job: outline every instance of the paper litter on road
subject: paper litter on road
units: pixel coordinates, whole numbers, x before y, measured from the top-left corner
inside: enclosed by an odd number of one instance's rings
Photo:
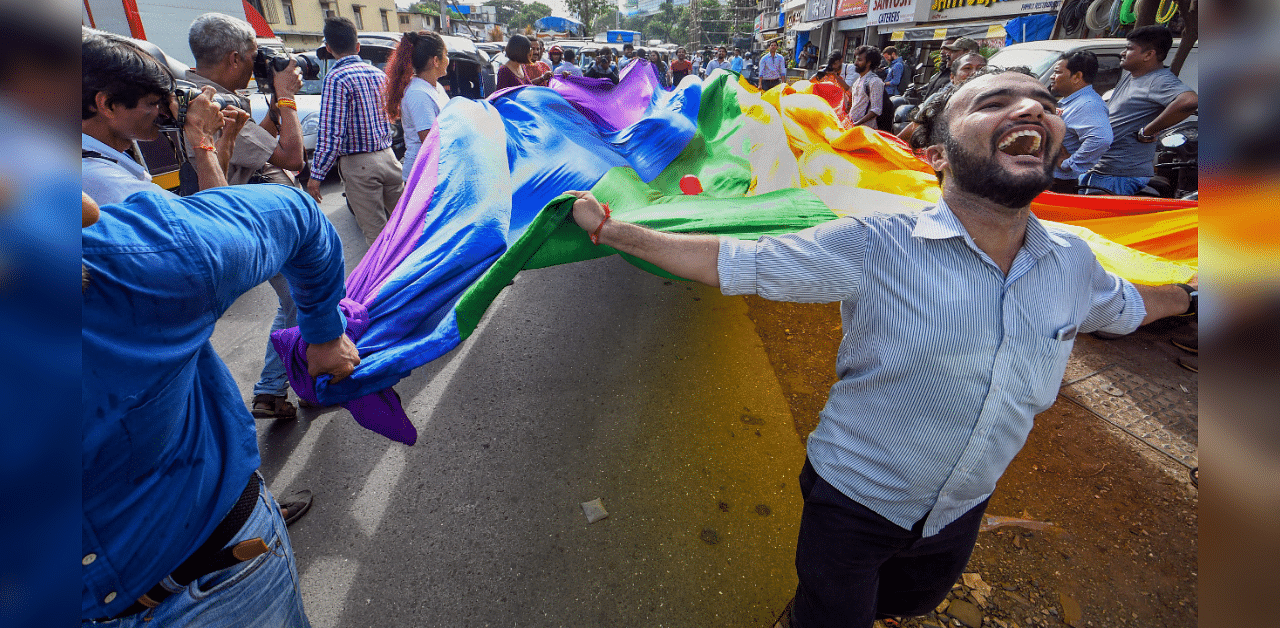
[[[594,523],[608,517],[608,512],[606,511],[600,498],[595,499],[587,502],[583,502],[581,506],[587,519],[589,524]]]

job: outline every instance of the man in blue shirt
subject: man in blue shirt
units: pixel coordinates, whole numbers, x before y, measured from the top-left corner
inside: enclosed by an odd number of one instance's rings
[[[1077,193],[1079,178],[1089,171],[1111,144],[1113,137],[1106,104],[1092,85],[1098,69],[1096,54],[1086,50],[1072,53],[1056,62],[1050,81],[1050,90],[1063,99],[1059,100],[1059,112],[1066,126],[1061,161],[1055,170],[1052,191],[1069,194]]]
[[[883,59],[889,64],[887,76],[884,81],[886,93],[891,96],[901,94],[900,83],[902,82],[904,73],[904,65],[898,54],[895,46],[889,46],[882,50]]]
[[[757,88],[763,91],[767,91],[785,80],[786,76],[786,67],[784,57],[778,53],[778,46],[777,39],[769,42],[767,49],[769,51],[759,59],[757,80]]]
[[[623,47],[623,58],[618,61],[617,68],[619,74],[632,62],[636,59],[636,51],[632,43],[626,43]]]
[[[870,627],[876,618],[926,614],[944,599],[969,559],[987,501],[1001,474],[1024,443],[1035,415],[1053,404],[1076,334],[1101,329],[1127,334],[1143,323],[1194,309],[1194,286],[1137,286],[1102,269],[1085,242],[1066,231],[1050,230],[1029,213],[1029,202],[1049,186],[1064,128],[1053,97],[1034,77],[1016,72],[984,70],[924,108],[913,145],[939,174],[943,195],[938,205],[918,213],[903,210],[835,220],[794,234],[751,241],[660,232],[609,219],[589,192],[575,192],[574,220],[604,244],[651,262],[674,274],[719,287],[724,294],[758,294],[769,299],[808,302],[842,301],[844,332],[837,369],[840,376],[807,446],[808,460],[799,480],[805,501],[797,547],[798,590],[783,625],[811,628],[831,626]]]
[[[727,57],[727,51],[725,46],[720,46],[717,50],[714,58],[704,67],[704,76],[709,76],[714,70],[718,69],[731,70],[731,62]]]
[[[240,295],[282,271],[292,287],[313,376],[348,377],[360,360],[337,305],[344,294],[344,258],[337,232],[311,199],[298,188],[266,184],[217,188],[179,199],[156,192],[137,192],[122,203],[101,207],[101,219],[83,230],[82,447],[82,620],[121,619],[120,625],[180,626],[199,625],[307,626],[285,522],[258,472],[259,458],[253,417],[240,399],[239,388],[210,343],[216,321]],[[93,202],[85,196],[85,215],[92,214]]]
[[[730,68],[731,70],[740,74],[743,72],[744,62],[743,57],[742,59],[740,49],[734,47],[730,60]]]

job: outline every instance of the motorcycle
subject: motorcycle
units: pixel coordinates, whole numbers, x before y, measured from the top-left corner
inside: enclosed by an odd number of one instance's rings
[[[1173,126],[1160,133],[1156,138],[1155,173],[1148,183],[1133,195],[1142,197],[1198,200],[1198,120],[1188,120]],[[1077,194],[1092,195],[1112,195],[1112,191],[1082,184],[1077,187]]]

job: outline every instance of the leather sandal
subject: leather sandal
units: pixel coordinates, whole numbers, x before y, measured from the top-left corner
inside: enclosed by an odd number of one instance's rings
[[[313,500],[313,493],[309,490],[301,490],[290,495],[286,501],[280,502],[278,504],[287,527],[290,526],[301,518],[308,512]]]
[[[257,394],[253,399],[251,413],[255,418],[270,419],[297,419],[297,409],[288,401],[286,396],[278,396],[267,394]]]

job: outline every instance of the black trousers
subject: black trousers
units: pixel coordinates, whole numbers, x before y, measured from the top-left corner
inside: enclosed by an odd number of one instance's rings
[[[924,518],[908,531],[844,495],[820,477],[807,459],[799,481],[805,501],[797,546],[796,563],[799,582],[792,612],[793,628],[870,628],[876,618],[925,615],[943,600],[965,568],[973,549],[987,501],[981,503],[931,537],[922,537]]]
[[[760,83],[762,90],[766,91],[777,85],[781,82],[781,79],[761,79],[761,83]]]

